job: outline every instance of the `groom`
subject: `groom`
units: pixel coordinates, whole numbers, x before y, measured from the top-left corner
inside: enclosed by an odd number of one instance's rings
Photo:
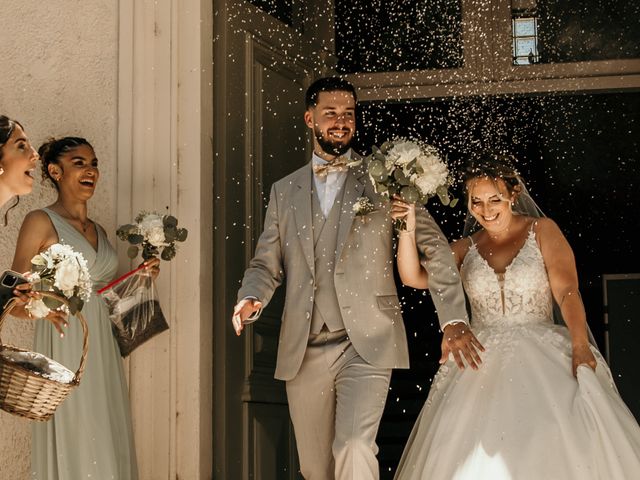
[[[290,413],[295,432],[302,475],[313,480],[379,479],[375,439],[387,395],[392,368],[409,368],[406,336],[393,276],[392,222],[389,213],[389,202],[375,193],[360,158],[350,147],[356,128],[356,92],[351,83],[336,77],[318,79],[307,89],[304,121],[313,134],[313,153],[311,162],[273,185],[262,234],[257,245],[255,255],[245,272],[233,318],[235,331],[239,336],[244,325],[256,319],[279,285],[286,279],[286,298],[282,321],[275,377],[285,381]],[[446,238],[426,210],[418,208],[416,233],[417,247],[429,274],[429,286],[445,336],[454,354],[459,355],[469,341],[464,298],[454,259]],[[374,202],[376,210],[359,216],[352,206],[363,196]]]

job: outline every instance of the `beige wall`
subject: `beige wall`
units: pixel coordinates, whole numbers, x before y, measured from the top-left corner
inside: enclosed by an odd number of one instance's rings
[[[21,121],[36,148],[47,136],[74,135],[84,136],[93,144],[100,162],[101,178],[96,194],[90,205],[90,214],[110,232],[115,230],[115,194],[117,139],[117,76],[118,3],[106,0],[58,0],[51,2],[36,0],[3,0],[0,10],[0,112]],[[30,423],[0,411],[0,478],[29,479]],[[10,213],[9,227],[0,228],[0,268],[7,268],[11,265],[16,235],[25,212],[49,204],[54,198],[53,189],[37,181],[32,194],[21,199],[19,206]],[[33,332],[31,325],[13,321],[2,330],[2,339],[21,346],[30,346]]]
[[[208,0],[124,1],[100,0],[58,0],[54,3],[31,0],[3,0],[0,9],[0,112],[19,119],[36,145],[50,135],[84,135],[94,144],[100,163],[102,177],[96,195],[90,205],[92,216],[110,232],[143,209],[168,210],[179,218],[180,225],[189,229],[189,238],[172,263],[163,265],[158,288],[171,329],[134,352],[128,366],[138,461],[142,479],[211,479],[212,441],[212,286],[212,146],[212,2]],[[0,411],[0,479],[29,479],[30,423]],[[36,190],[11,212],[11,226],[0,229],[0,267],[9,267],[21,218],[30,210],[52,202],[53,190],[36,182]],[[29,347],[33,334],[32,326],[14,322],[2,332],[2,340]],[[118,245],[122,271],[128,267],[124,245]]]

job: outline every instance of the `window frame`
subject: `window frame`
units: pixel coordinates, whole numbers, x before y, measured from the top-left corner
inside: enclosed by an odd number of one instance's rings
[[[358,88],[360,101],[398,101],[459,96],[513,94],[529,94],[559,92],[576,92],[619,91],[631,89],[640,89],[640,59],[606,60],[546,64],[540,63],[529,65],[513,65],[512,3],[508,0],[461,0],[462,16],[463,67],[458,68],[396,72],[358,73],[344,76]]]

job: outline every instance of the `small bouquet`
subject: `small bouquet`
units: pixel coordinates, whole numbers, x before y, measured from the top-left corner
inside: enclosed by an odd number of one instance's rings
[[[391,198],[395,195],[400,195],[405,202],[426,204],[430,198],[437,195],[443,205],[455,206],[458,200],[449,196],[449,188],[453,183],[446,164],[440,156],[436,148],[423,142],[398,137],[391,141],[386,142],[379,147],[373,146],[371,154],[366,158],[368,173],[377,193]],[[395,221],[396,230],[406,230],[406,220],[400,219]]]
[[[50,291],[65,297],[69,303],[69,310],[71,314],[75,314],[82,310],[85,302],[89,301],[92,289],[92,284],[86,260],[81,253],[74,251],[71,246],[57,243],[51,246],[31,259],[32,268],[29,280],[35,291]],[[46,317],[52,309],[60,308],[62,305],[55,299],[48,297],[40,299],[31,299],[25,308],[33,316],[40,318]]]
[[[142,256],[145,261],[158,255],[164,260],[171,260],[176,254],[175,242],[182,242],[186,240],[188,233],[187,229],[177,227],[178,221],[176,218],[170,215],[162,215],[152,212],[147,212],[143,211],[136,216],[133,224],[129,224],[123,225],[118,228],[116,233],[119,238],[124,241],[128,241],[131,245],[128,250],[128,256],[133,259],[138,255],[140,245],[142,248]]]

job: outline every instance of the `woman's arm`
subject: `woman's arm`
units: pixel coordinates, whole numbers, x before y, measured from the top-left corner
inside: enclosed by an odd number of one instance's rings
[[[13,270],[19,272],[28,272],[31,268],[31,259],[49,246],[58,241],[57,234],[47,214],[41,210],[37,210],[27,214],[21,226],[16,246],[12,267]]]
[[[16,249],[13,260],[12,269],[18,272],[28,272],[31,268],[31,259],[49,246],[58,241],[58,236],[48,216],[45,212],[38,210],[29,213],[25,218],[21,227],[16,245]],[[55,327],[62,337],[64,334],[62,328],[67,326],[66,314],[55,310],[50,312],[46,318],[53,323]],[[13,315],[24,318],[32,318],[23,305],[14,308],[12,312]]]
[[[542,218],[537,221],[534,227],[546,267],[553,296],[559,306],[570,333],[573,347],[573,373],[576,374],[577,367],[581,364],[587,364],[595,370],[596,361],[590,349],[587,330],[586,313],[578,289],[578,278],[573,251],[557,224],[548,218]]]
[[[406,230],[398,231],[398,240],[397,265],[400,278],[403,284],[413,288],[424,289],[428,289],[428,274],[425,268],[421,265],[415,237],[416,218],[415,215],[415,205],[407,203],[396,198],[392,203],[391,217],[395,219],[404,218],[406,222]]]

